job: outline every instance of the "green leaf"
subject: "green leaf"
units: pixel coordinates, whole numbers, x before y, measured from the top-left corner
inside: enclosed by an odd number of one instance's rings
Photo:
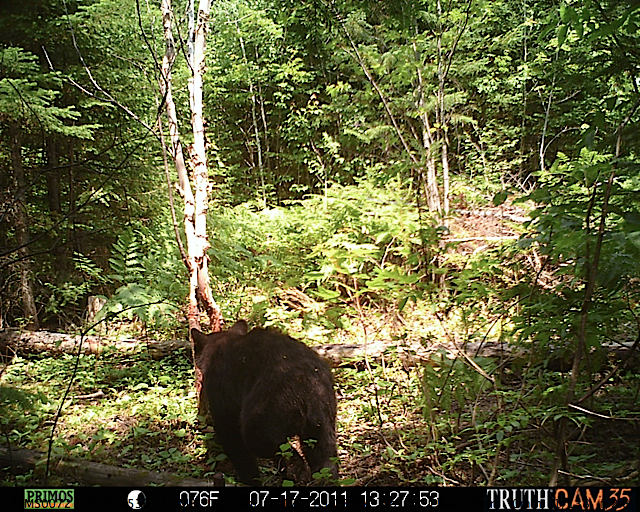
[[[568,25],[563,24],[559,26],[557,37],[557,42],[558,48],[561,48],[566,38],[568,29]]]
[[[640,226],[640,213],[636,212],[630,212],[626,214],[625,213],[624,218],[625,220],[628,224]]]
[[[323,299],[328,300],[332,300],[340,296],[340,294],[338,291],[326,289],[326,288],[319,286],[315,292],[316,295]]]
[[[636,232],[628,233],[627,236],[628,240],[635,246],[639,249],[640,249],[640,231],[634,231]]]
[[[504,203],[508,196],[508,194],[505,190],[500,192],[496,193],[493,198],[493,203],[496,207]]]
[[[601,110],[595,113],[594,117],[593,124],[600,129],[604,129],[605,127],[605,113]]]

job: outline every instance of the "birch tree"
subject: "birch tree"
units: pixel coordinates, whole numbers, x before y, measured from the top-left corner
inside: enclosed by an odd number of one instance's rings
[[[198,11],[193,50],[190,64],[192,76],[189,82],[191,117],[194,141],[190,157],[193,170],[193,188],[189,178],[179,133],[179,127],[172,92],[172,80],[171,71],[176,55],[172,26],[173,13],[170,0],[162,0],[161,7],[166,51],[162,63],[160,86],[168,121],[172,156],[178,175],[180,192],[184,202],[184,224],[186,240],[186,254],[183,258],[189,272],[189,296],[188,319],[190,328],[200,328],[198,298],[207,313],[212,331],[219,331],[222,323],[221,312],[212,295],[209,283],[207,251],[210,247],[206,229],[206,217],[208,205],[209,188],[202,108],[202,77],[205,67],[204,57],[207,25],[210,5],[208,0],[201,0]]]
[[[193,188],[188,173],[179,133],[179,128],[174,100],[173,101],[171,71],[176,54],[172,28],[173,15],[170,0],[162,0],[161,6],[165,44],[165,49],[159,82],[168,121],[171,147],[171,155],[174,161],[179,181],[179,188],[184,204],[184,225],[186,241],[186,254],[181,254],[189,272],[189,302],[187,315],[190,329],[200,328],[199,299],[208,316],[211,331],[215,332],[221,329],[222,320],[221,311],[211,293],[208,266],[209,258],[206,251],[210,248],[206,227],[206,218],[208,207],[209,186],[204,131],[202,88],[202,78],[205,68],[205,53],[206,31],[210,7],[209,0],[201,0],[194,29],[193,50],[190,54],[190,64],[192,76],[189,82],[191,117],[194,141],[190,156],[191,160]],[[202,387],[202,374],[196,365],[196,390],[199,397]],[[204,402],[199,399],[199,411],[204,412]]]
[[[203,75],[205,71],[205,59],[206,33],[210,10],[210,0],[200,0],[195,27],[192,67],[192,76],[189,84],[192,128],[194,141],[191,159],[193,170],[193,181],[195,192],[195,208],[193,221],[195,240],[188,244],[189,258],[195,268],[190,273],[190,305],[193,301],[193,295],[197,289],[210,321],[211,330],[215,332],[220,330],[222,321],[220,308],[214,301],[209,284],[208,266],[209,258],[206,251],[210,248],[206,227],[206,217],[208,209],[209,184],[205,142],[203,108]],[[190,311],[190,325],[196,322],[191,318],[196,311]]]

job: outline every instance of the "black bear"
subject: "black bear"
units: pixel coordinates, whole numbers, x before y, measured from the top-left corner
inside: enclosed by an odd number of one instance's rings
[[[236,470],[240,481],[248,485],[259,485],[259,470],[255,458],[273,458],[288,438],[298,436],[306,464],[302,462],[313,473],[325,467],[330,468],[333,477],[337,478],[337,468],[331,459],[337,456],[336,445],[336,401],[331,370],[315,352],[302,343],[275,331],[257,328],[248,333],[246,321],[239,321],[228,330],[205,335],[195,328],[191,332],[194,341],[196,362],[203,374],[203,390],[206,394],[217,437]],[[294,450],[294,457],[301,458]]]

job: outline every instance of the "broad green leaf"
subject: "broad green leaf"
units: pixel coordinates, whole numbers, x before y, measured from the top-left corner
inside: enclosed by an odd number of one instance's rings
[[[508,196],[508,194],[506,191],[502,191],[495,194],[492,201],[495,206],[499,206],[504,203]]]
[[[314,293],[321,298],[327,300],[331,300],[336,298],[340,296],[340,294],[338,291],[326,289],[326,288],[319,286],[315,291]]]
[[[627,237],[632,244],[639,249],[640,249],[640,231],[634,231],[636,232],[629,233],[628,232]]]
[[[564,24],[563,24],[559,27],[557,35],[558,47],[559,48],[561,48],[565,40],[567,35],[568,25]]]

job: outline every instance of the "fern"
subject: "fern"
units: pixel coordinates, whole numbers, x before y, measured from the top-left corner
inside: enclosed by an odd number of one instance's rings
[[[142,263],[144,256],[141,249],[141,244],[136,231],[125,231],[113,245],[112,250],[112,256],[109,261],[113,273],[108,276],[112,279],[124,283],[131,283],[142,282],[145,273],[145,269]]]
[[[138,319],[143,323],[152,325],[156,327],[165,327],[169,325],[173,313],[179,309],[164,297],[162,293],[148,286],[144,286],[134,283],[130,283],[119,288],[115,293],[107,302],[105,306],[101,311],[101,315],[108,314],[118,314],[130,320]]]
[[[74,252],[73,259],[75,268],[89,278],[89,280],[96,282],[100,284],[104,284],[108,282],[108,278],[103,275],[103,269],[100,267],[89,258],[78,252]]]
[[[186,295],[184,274],[185,270],[177,250],[172,229],[168,222],[160,222],[155,229],[143,227],[134,230],[130,229],[122,233],[112,247],[112,255],[109,260],[111,271],[110,278],[120,285],[115,292],[108,300],[98,319],[106,314],[117,315],[131,320],[135,318],[146,324],[150,324],[156,327],[165,327],[174,320],[174,312],[178,309],[177,304]]]

